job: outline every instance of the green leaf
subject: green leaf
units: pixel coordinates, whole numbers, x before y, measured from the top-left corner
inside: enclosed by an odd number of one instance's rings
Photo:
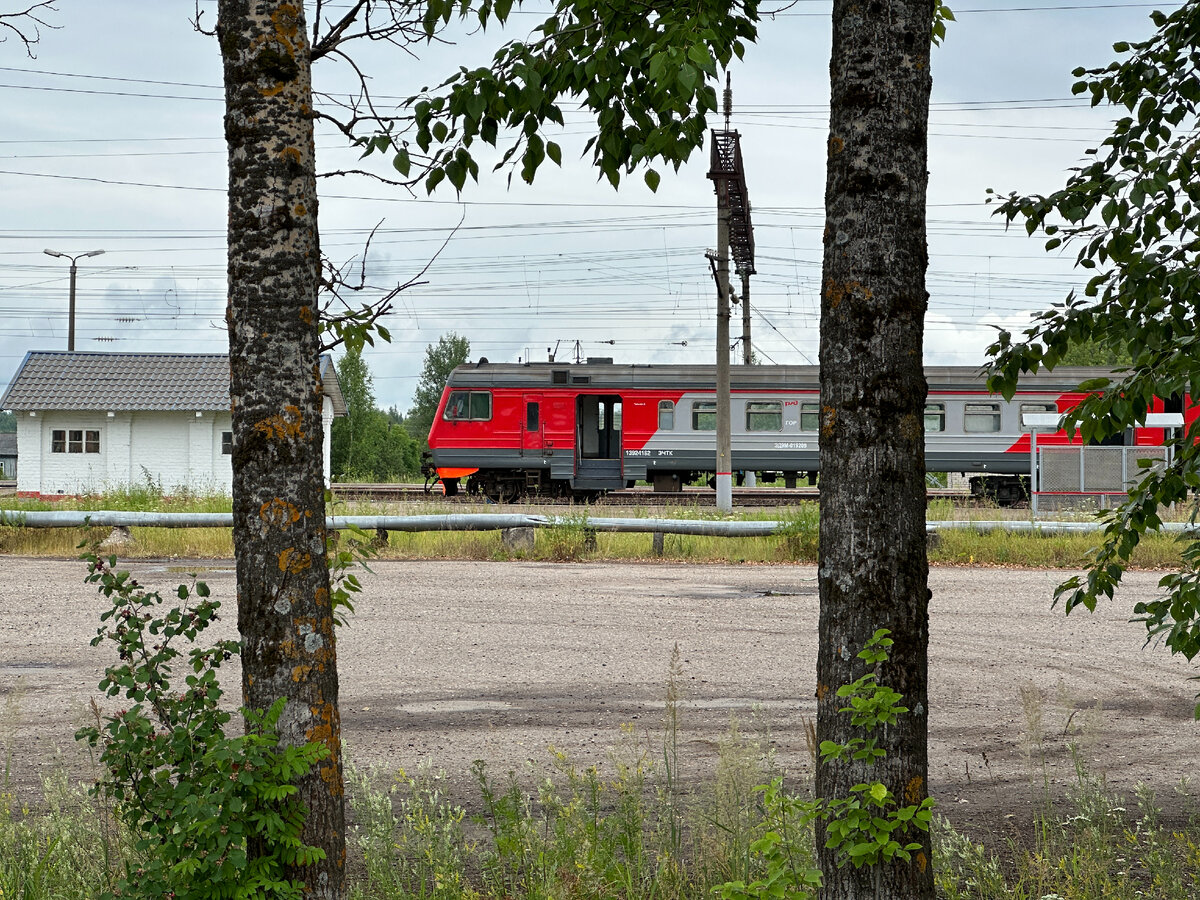
[[[401,176],[407,178],[409,175],[411,167],[411,160],[407,148],[401,147],[397,152],[393,160],[393,166]]]
[[[647,169],[644,176],[645,182],[652,192],[656,192],[660,182],[660,176],[658,172],[653,169]]]

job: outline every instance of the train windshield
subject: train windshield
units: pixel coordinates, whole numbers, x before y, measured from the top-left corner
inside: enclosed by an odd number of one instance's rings
[[[491,394],[487,391],[454,391],[448,396],[443,417],[447,420],[463,420],[483,421],[491,419]]]

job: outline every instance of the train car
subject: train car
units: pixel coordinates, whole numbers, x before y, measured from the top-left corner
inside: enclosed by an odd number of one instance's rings
[[[716,421],[715,366],[535,363],[494,365],[482,360],[453,370],[430,431],[427,475],[439,477],[448,496],[464,489],[504,501],[528,494],[587,496],[649,480],[657,491],[675,491],[714,472]],[[988,392],[979,368],[927,367],[929,392],[924,412],[927,469],[931,472],[985,473],[973,480],[973,488],[1011,501],[1023,489],[1019,478],[1030,471],[1030,437],[1020,421],[1023,414],[1066,412],[1084,397],[1075,389],[1084,380],[1108,374],[1107,370],[1067,367],[1023,377],[1011,402]],[[819,386],[816,366],[750,366],[731,369],[732,466],[735,472],[762,472],[768,482],[781,475],[790,487],[802,473],[814,480],[819,470]],[[1163,428],[1138,428],[1116,441],[1139,445],[1162,444]],[[1072,443],[1066,432],[1039,434],[1039,446]]]

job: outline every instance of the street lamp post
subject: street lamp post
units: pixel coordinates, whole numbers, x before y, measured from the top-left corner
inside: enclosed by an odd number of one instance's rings
[[[66,258],[71,261],[70,272],[69,307],[68,351],[74,351],[75,333],[76,288],[77,266],[77,259],[102,255],[105,251],[101,249],[88,251],[74,255],[67,254],[55,250],[47,249],[43,252],[51,257]]]

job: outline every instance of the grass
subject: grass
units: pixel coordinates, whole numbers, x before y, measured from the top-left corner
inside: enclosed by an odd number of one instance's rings
[[[590,517],[651,517],[648,509],[576,506],[553,512],[561,518],[561,524],[537,530],[533,549],[509,549],[499,532],[393,532],[377,554],[382,559],[466,559],[489,560],[528,559],[557,561],[658,559],[650,534],[597,533],[586,527]],[[793,506],[737,512],[734,517],[747,520],[781,520],[787,523],[779,535],[757,538],[729,538],[665,534],[661,558],[672,561],[763,564],[817,561],[817,503],[806,500]],[[1085,564],[1088,551],[1098,543],[1098,534],[1038,535],[997,531],[985,534],[962,529],[942,532],[928,551],[931,564],[1055,568],[1078,568]],[[54,502],[6,499],[0,505],[9,510],[98,509],[182,512],[228,512],[231,506],[228,496],[178,494],[165,500],[149,489],[131,488],[105,494]],[[132,530],[136,542],[120,550],[129,558],[230,558],[234,552],[229,528],[176,529],[139,527]],[[106,538],[108,529],[40,529],[0,526],[0,553],[29,556],[73,557],[81,541]],[[495,511],[495,506],[466,507],[447,503],[379,503],[336,500],[329,509],[335,515],[425,515]],[[1180,565],[1180,543],[1169,535],[1147,535],[1134,553],[1133,567],[1158,569]],[[967,507],[940,498],[929,503],[929,520],[1026,518],[1029,511]],[[682,519],[723,519],[713,508],[692,505],[672,508],[659,516]],[[546,513],[542,507],[512,505],[503,511]]]
[[[750,849],[768,825],[756,786],[777,773],[768,737],[731,723],[709,773],[692,773],[690,790],[681,790],[673,750],[682,729],[669,680],[666,712],[660,733],[640,736],[630,727],[602,764],[582,767],[552,746],[540,762],[530,761],[519,771],[494,774],[479,760],[466,778],[453,779],[428,759],[409,772],[348,770],[347,796],[350,806],[348,893],[353,900],[585,900],[677,900],[710,896],[718,884],[762,876],[762,862]],[[1086,771],[1074,753],[1075,781],[1065,795],[1044,804],[1029,826],[989,846],[974,839],[943,816],[935,820],[933,863],[938,897],[947,900],[1190,900],[1200,895],[1200,819],[1192,790],[1181,784],[1172,805],[1184,814],[1165,824],[1157,798],[1140,786],[1130,798],[1117,797],[1100,778]],[[112,818],[79,788],[58,775],[45,780],[41,802],[34,808],[19,806],[6,786],[0,788],[0,895],[6,900],[67,900],[100,898],[115,871],[134,858],[126,835],[105,825]],[[1026,691],[1027,725],[1043,726],[1034,708],[1044,700]],[[806,772],[788,778],[788,790],[804,796],[810,789]],[[1045,762],[1031,760],[1031,777]]]

